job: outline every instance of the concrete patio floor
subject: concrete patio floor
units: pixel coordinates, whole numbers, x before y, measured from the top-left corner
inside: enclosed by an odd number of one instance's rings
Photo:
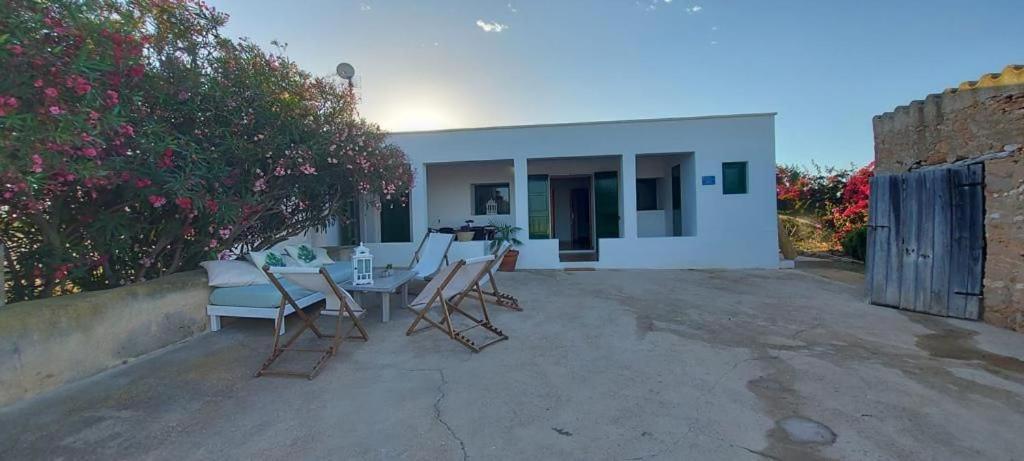
[[[512,337],[476,355],[435,331],[407,337],[402,334],[412,317],[406,312],[393,313],[391,323],[381,324],[376,309],[368,316],[369,343],[348,343],[315,380],[251,377],[269,349],[271,324],[265,321],[241,320],[176,347],[30,401],[0,410],[0,459],[707,459],[1012,459],[1024,453],[1024,336],[978,323],[916,315],[863,304],[861,288],[798,271],[536,271],[501,275],[507,289],[521,297],[524,313],[494,308],[494,323]]]

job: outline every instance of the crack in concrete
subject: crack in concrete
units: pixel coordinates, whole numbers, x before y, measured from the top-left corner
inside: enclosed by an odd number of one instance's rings
[[[438,386],[438,396],[433,404],[434,414],[434,418],[444,427],[451,437],[458,442],[462,456],[463,461],[467,461],[469,457],[464,441],[457,435],[452,427],[441,415],[441,405],[446,396],[445,388],[448,382],[442,369],[436,368],[431,369],[412,369],[407,371],[418,372],[436,372],[440,378],[440,383]]]
[[[738,448],[742,449],[752,454],[768,459],[777,461],[781,461],[781,458],[776,457],[769,454],[764,453],[758,450],[751,449],[747,447],[739,445],[732,445]]]

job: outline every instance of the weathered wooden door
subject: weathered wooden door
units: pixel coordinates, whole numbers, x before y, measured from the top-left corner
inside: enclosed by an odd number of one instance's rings
[[[983,164],[931,169],[894,175],[877,175],[872,179],[869,215],[866,283],[871,303],[938,315],[971,319],[980,318],[984,236]]]

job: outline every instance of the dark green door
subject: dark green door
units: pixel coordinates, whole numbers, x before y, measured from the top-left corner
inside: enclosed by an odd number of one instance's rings
[[[409,213],[408,200],[395,199],[382,201],[380,213],[381,233],[381,242],[411,242],[410,218]]]
[[[548,175],[528,175],[528,234],[530,239],[545,239],[550,238],[550,207]]]
[[[618,173],[613,171],[610,172],[594,172],[595,220],[597,238],[619,238],[619,222],[620,218],[618,198],[619,194]]]

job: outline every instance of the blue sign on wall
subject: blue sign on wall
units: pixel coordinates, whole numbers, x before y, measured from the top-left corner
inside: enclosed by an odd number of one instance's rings
[[[716,178],[713,174],[709,176],[702,176],[702,185],[714,185],[715,183]]]

